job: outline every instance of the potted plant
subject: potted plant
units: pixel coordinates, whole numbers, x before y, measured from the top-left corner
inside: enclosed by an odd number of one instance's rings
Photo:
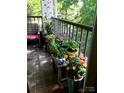
[[[46,37],[50,37],[47,35],[52,34],[51,26],[51,22],[48,20],[44,22],[43,31],[40,32],[40,36],[41,44],[47,46],[47,45],[49,41],[50,40]]]
[[[47,33],[48,34],[52,34],[52,22],[48,20],[44,23],[45,25],[45,29]]]
[[[67,69],[66,67],[67,71],[67,77],[73,79],[80,79],[85,72],[86,72],[86,68],[81,64],[78,62],[80,62],[80,58],[79,57],[75,57],[73,58],[69,58],[68,62],[69,60],[69,63],[67,65]]]
[[[70,57],[74,57],[78,56],[78,53],[79,47],[78,43],[73,40],[64,40],[62,44],[63,47],[67,49],[68,54]]]
[[[53,34],[49,34],[44,37],[51,43],[54,44],[55,42],[56,36]]]
[[[69,65],[68,63],[66,70],[67,68],[67,77],[71,79],[79,79],[84,75],[82,74],[86,73],[86,67],[85,69],[82,65],[74,64],[70,63]]]
[[[59,53],[58,55],[59,51],[57,47],[56,43],[54,44],[50,44],[48,47],[48,51],[56,57],[59,55]]]

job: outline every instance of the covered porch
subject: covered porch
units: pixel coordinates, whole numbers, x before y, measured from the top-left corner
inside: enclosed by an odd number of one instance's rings
[[[96,40],[94,40],[96,37],[96,29],[95,24],[93,25],[87,25],[70,21],[65,19],[58,18],[54,16],[53,16],[48,20],[43,17],[45,16],[27,16],[27,39],[28,43],[27,50],[27,55],[28,80],[28,85],[30,92],[31,93],[96,93],[96,54],[93,52],[96,52]],[[70,58],[80,58],[74,66],[80,65],[78,63],[81,59],[84,62],[80,64],[82,70],[82,68],[86,70],[86,71],[81,74],[82,75],[76,77],[75,75],[70,76],[66,73],[71,73],[67,71],[68,66],[72,63],[67,63]],[[67,40],[68,44],[70,44],[70,42],[74,43],[63,48],[67,51],[62,54],[60,47],[61,49]],[[58,59],[63,59],[61,58],[65,58],[65,63],[61,63],[61,64],[57,60]],[[70,47],[73,55],[69,54],[70,50],[69,52]],[[66,59],[65,56],[69,56]],[[92,55],[92,52],[94,56],[90,56]]]

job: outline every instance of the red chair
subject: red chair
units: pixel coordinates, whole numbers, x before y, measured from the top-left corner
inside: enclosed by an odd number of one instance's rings
[[[39,34],[38,36],[39,29],[39,25],[35,23],[28,23],[27,26],[27,41],[38,41],[39,43]]]

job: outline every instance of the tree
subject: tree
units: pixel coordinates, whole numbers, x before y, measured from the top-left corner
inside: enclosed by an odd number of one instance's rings
[[[93,25],[95,21],[96,11],[96,0],[57,0],[57,6],[58,16],[59,18],[68,20],[78,23],[89,25]],[[27,5],[27,9],[28,15],[34,16],[38,16],[41,15],[41,0],[28,0]]]
[[[58,13],[59,13],[58,17],[72,21],[79,23],[90,25],[93,25],[95,21],[96,11],[96,0],[58,0]]]
[[[82,23],[92,25],[94,24],[96,16],[96,0],[84,0],[84,3],[83,8],[82,6],[80,13],[81,11],[81,16],[80,14],[81,17],[79,22]]]
[[[30,16],[40,16],[41,14],[41,5],[40,0],[28,0],[27,3],[27,13],[28,11],[27,15]]]

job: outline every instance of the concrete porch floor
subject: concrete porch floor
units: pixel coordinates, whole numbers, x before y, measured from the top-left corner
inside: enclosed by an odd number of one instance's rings
[[[27,76],[27,80],[29,85],[30,93],[64,93],[62,86],[57,83],[57,75],[54,74],[53,71],[52,65],[50,61],[50,57],[49,54],[44,51],[44,49],[39,48],[35,45],[29,45],[27,48],[27,73],[28,71]]]

